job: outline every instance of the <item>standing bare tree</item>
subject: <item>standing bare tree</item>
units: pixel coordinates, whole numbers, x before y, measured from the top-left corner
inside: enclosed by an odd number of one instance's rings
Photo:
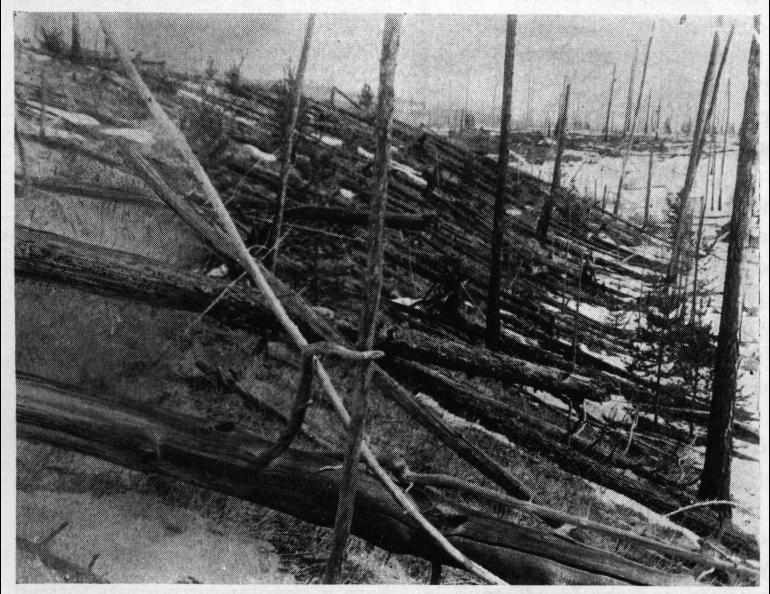
[[[70,59],[74,61],[80,61],[82,58],[82,50],[80,36],[79,13],[72,13],[71,32],[71,38]]]
[[[509,158],[508,145],[511,111],[515,49],[515,40],[517,19],[516,15],[509,15],[507,19],[501,116],[498,162],[498,171],[492,231],[490,271],[487,301],[486,324],[486,343],[489,348],[493,348],[499,343],[500,327],[500,304],[501,262],[504,240],[505,201]]]
[[[395,81],[396,61],[400,38],[402,15],[389,14],[385,18],[380,66],[380,74],[376,122],[376,149],[373,180],[369,212],[369,231],[366,275],[364,283],[366,293],[358,339],[359,349],[369,350],[373,347],[379,313],[383,271],[385,219],[390,161],[390,150],[395,99]],[[352,521],[360,453],[363,439],[369,387],[371,382],[371,363],[364,363],[359,370],[355,396],[351,405],[351,420],[348,429],[346,449],[340,484],[333,539],[333,546],[323,579],[326,584],[338,583],[344,559]]]
[[[706,500],[728,500],[730,493],[732,442],[732,430],[738,373],[742,293],[742,279],[751,215],[755,192],[759,119],[758,109],[759,97],[759,63],[760,59],[759,32],[759,21],[755,19],[755,34],[752,40],[748,68],[748,79],[743,118],[740,130],[738,163],[730,229],[730,240],[727,259],[719,334],[715,358],[714,378],[708,428],[705,459],[699,490],[699,498]],[[729,517],[732,512],[730,506],[719,507],[721,516]]]
[[[561,162],[563,154],[565,141],[567,124],[569,99],[571,84],[566,84],[561,114],[556,124],[558,140],[557,149],[552,180],[551,188],[549,193],[544,200],[542,211],[537,226],[536,235],[541,242],[546,242],[556,194],[561,186]]]
[[[650,52],[654,34],[655,24],[653,23],[652,31],[648,40],[645,56],[636,106],[632,116],[629,128],[629,139],[623,159],[621,167],[621,172],[613,210],[613,214],[617,216],[619,211],[625,174],[636,133],[636,125],[638,118],[642,101]]]
[[[617,64],[614,64],[610,88],[607,111],[604,129],[604,140],[607,141],[609,136],[610,128],[610,123],[615,82],[616,82],[616,72]]]
[[[293,149],[294,137],[302,96],[304,75],[308,60],[315,20],[315,14],[311,14],[308,18],[299,62],[292,86],[292,93],[289,98],[292,102],[290,116],[284,134],[282,152],[279,195],[275,205],[275,211],[272,229],[270,251],[268,255],[268,262],[271,269],[274,273],[279,256],[289,174],[291,169],[291,157]]]
[[[638,57],[638,48],[635,48],[635,51],[630,73],[629,84],[623,131],[622,136],[625,137],[630,127],[631,121],[631,117],[633,106],[633,94],[636,68]]]

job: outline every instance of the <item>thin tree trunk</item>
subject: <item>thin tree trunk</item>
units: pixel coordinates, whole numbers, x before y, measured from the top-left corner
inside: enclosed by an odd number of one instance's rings
[[[557,122],[558,136],[557,152],[554,167],[552,182],[550,192],[546,197],[543,205],[543,209],[537,227],[537,237],[542,242],[546,242],[554,204],[555,196],[560,187],[561,175],[561,162],[564,149],[567,123],[569,99],[571,84],[567,84],[565,90],[561,116]]]
[[[659,137],[660,116],[661,112],[661,104],[662,100],[659,96],[659,100],[656,113],[655,120],[655,133],[656,141]]]
[[[391,139],[395,98],[394,84],[402,15],[386,15],[380,66],[380,74],[376,126],[376,149],[373,186],[370,200],[367,268],[364,283],[366,293],[358,339],[359,349],[374,344],[378,318],[383,276],[385,215],[386,211]],[[347,442],[340,484],[332,548],[323,579],[324,584],[335,584],[339,582],[352,522],[354,502],[358,479],[358,471],[372,371],[370,363],[363,363],[358,373],[356,393],[351,406],[351,419],[347,434]]]
[[[622,194],[622,188],[625,176],[625,173],[632,149],[635,135],[637,121],[641,105],[651,46],[653,39],[655,27],[653,22],[653,27],[647,45],[638,95],[636,105],[630,125],[629,139],[622,163],[620,177],[613,210],[613,214],[618,215],[619,211]]]
[[[710,102],[706,111],[706,101],[714,68],[719,42],[718,32],[715,32],[714,41],[702,91],[696,122],[696,129],[693,138],[693,146],[683,187],[679,194],[678,210],[676,214],[676,225],[674,239],[672,245],[672,252],[667,271],[667,280],[669,284],[678,275],[682,252],[685,243],[691,236],[692,205],[690,195],[706,138],[706,129],[714,110],[721,77],[727,58],[731,41],[734,31],[734,25],[729,32],[718,69],[714,81]]]
[[[70,59],[74,61],[80,61],[82,58],[82,51],[80,37],[79,13],[72,13],[71,34],[71,40]]]
[[[706,500],[725,500],[730,498],[730,485],[732,446],[732,426],[736,394],[739,357],[741,312],[742,279],[752,206],[755,191],[759,118],[758,108],[759,92],[759,65],[760,55],[758,18],[754,22],[757,29],[752,40],[748,69],[748,80],[743,119],[740,131],[739,154],[730,231],[730,242],[728,252],[718,341],[715,356],[714,378],[704,466],[699,489],[699,498]],[[723,517],[731,517],[731,507],[725,506],[718,509]]]
[[[614,90],[616,79],[616,72],[617,64],[613,64],[613,69],[612,78],[610,88],[607,111],[604,129],[604,138],[605,142],[608,140],[610,131],[610,124],[612,105]]]
[[[498,162],[498,170],[491,243],[490,268],[486,318],[486,343],[489,348],[494,348],[499,341],[500,329],[500,305],[501,259],[504,241],[505,200],[508,169],[508,142],[511,114],[516,29],[517,19],[516,15],[509,15],[507,19],[501,116]]]
[[[280,247],[289,174],[291,169],[291,157],[293,149],[295,132],[303,91],[304,74],[306,69],[315,21],[315,14],[310,14],[307,21],[304,39],[299,62],[291,88],[291,112],[284,134],[282,153],[279,196],[276,202],[271,238],[270,250],[268,254],[269,267],[274,274],[280,254]]]
[[[638,57],[638,48],[635,48],[635,51],[632,64],[629,81],[629,85],[623,132],[622,136],[625,137],[630,127],[631,120],[631,116],[633,109],[633,93],[634,87],[636,66]]]
[[[724,135],[720,173],[720,182],[717,209],[721,213],[722,207],[723,185],[728,133],[730,121],[731,82],[730,78],[727,79],[727,100],[726,115],[724,127]]]
[[[651,102],[651,90],[648,90],[648,96],[647,107],[645,119],[644,132],[645,136],[649,135],[650,124]]]
[[[644,216],[643,227],[646,228],[649,222],[649,214],[651,197],[653,164],[654,160],[654,149],[651,145],[649,153],[648,171],[644,210]]]

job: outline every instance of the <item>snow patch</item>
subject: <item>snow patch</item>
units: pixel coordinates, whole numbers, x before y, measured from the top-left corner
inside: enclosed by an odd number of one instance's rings
[[[273,162],[277,161],[277,157],[274,154],[261,151],[260,149],[252,145],[248,144],[244,144],[243,147],[248,152],[251,157],[260,161],[267,162]]]

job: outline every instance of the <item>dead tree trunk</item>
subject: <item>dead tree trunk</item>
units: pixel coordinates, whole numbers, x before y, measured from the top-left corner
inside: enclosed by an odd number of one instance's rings
[[[726,61],[734,29],[733,27],[728,36],[719,66],[714,81],[710,102],[707,101],[715,64],[719,43],[719,34],[715,33],[712,49],[701,95],[693,139],[693,145],[684,184],[678,195],[679,201],[676,214],[675,234],[673,240],[671,257],[668,265],[666,279],[670,286],[678,275],[684,245],[691,237],[692,203],[690,195],[695,178],[705,142],[707,125],[711,118],[718,93],[719,83]]]
[[[638,57],[638,48],[635,48],[635,51],[632,64],[629,81],[629,85],[626,108],[623,132],[622,136],[625,137],[630,127],[632,110],[633,110],[633,93],[634,87],[636,66]]]
[[[79,13],[72,13],[71,34],[71,38],[70,59],[74,61],[80,61],[82,58],[82,50],[80,38],[80,34]]]
[[[380,66],[380,75],[376,124],[376,149],[373,186],[370,202],[367,266],[364,282],[366,292],[361,321],[358,343],[359,349],[370,351],[374,343],[377,325],[382,285],[385,239],[384,235],[390,161],[390,152],[395,96],[394,84],[402,15],[386,15]],[[353,516],[353,504],[357,486],[359,462],[372,371],[370,363],[365,363],[360,367],[355,396],[351,406],[351,419],[347,433],[347,442],[340,486],[332,549],[323,580],[327,584],[338,583],[343,564]]]
[[[500,321],[500,310],[501,258],[504,240],[505,198],[506,192],[509,156],[508,151],[508,140],[511,116],[516,27],[517,15],[508,15],[507,21],[503,81],[503,85],[497,179],[491,243],[490,269],[486,318],[486,343],[489,348],[494,348],[499,341],[501,319]]]
[[[561,114],[557,122],[558,134],[557,132],[558,139],[557,150],[551,187],[549,194],[545,197],[543,208],[538,224],[536,233],[538,238],[541,242],[546,242],[556,195],[560,187],[561,175],[561,162],[564,148],[566,133],[568,110],[569,99],[571,84],[567,84],[565,90]]]
[[[720,213],[722,209],[723,184],[726,154],[728,133],[730,121],[731,78],[728,78],[727,83],[726,114],[724,128],[724,135],[720,173],[720,180],[717,210]]]
[[[647,183],[645,198],[643,228],[647,228],[649,221],[649,215],[652,184],[652,176],[654,157],[654,149],[651,145],[649,155]]]
[[[653,28],[648,40],[643,67],[638,96],[635,109],[630,123],[629,136],[627,147],[623,158],[617,192],[613,209],[613,214],[618,216],[621,201],[623,182],[624,184],[625,173],[633,146],[636,129],[636,125],[642,101],[651,46],[653,40],[654,30],[654,23]]]
[[[704,466],[699,491],[699,498],[726,500],[730,498],[730,478],[732,447],[732,426],[736,393],[739,358],[742,287],[742,279],[752,206],[755,192],[759,115],[758,111],[760,50],[757,30],[751,44],[748,71],[748,80],[743,119],[740,131],[739,154],[730,231],[730,242],[728,251],[719,334],[715,359],[714,378]],[[732,509],[726,505],[719,510],[722,517],[729,517]]]
[[[614,92],[614,88],[616,80],[616,72],[617,64],[613,64],[613,69],[612,78],[610,88],[607,111],[604,129],[604,138],[605,142],[608,140],[610,131],[610,124],[613,96]]]
[[[308,18],[299,63],[291,85],[291,112],[284,134],[282,153],[279,196],[276,202],[270,249],[267,261],[272,272],[275,272],[280,252],[280,246],[289,175],[291,168],[291,158],[294,142],[295,131],[299,113],[303,90],[304,75],[307,64],[315,20],[315,14],[311,14]]]

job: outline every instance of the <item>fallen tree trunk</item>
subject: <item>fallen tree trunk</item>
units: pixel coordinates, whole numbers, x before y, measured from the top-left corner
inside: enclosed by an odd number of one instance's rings
[[[239,429],[222,433],[199,419],[123,400],[88,393],[22,373],[17,379],[17,437],[46,443],[96,457],[143,472],[159,472],[190,483],[264,505],[318,525],[332,525],[338,489],[335,458],[291,449],[257,474],[253,462],[271,444]],[[455,508],[444,501],[415,489],[410,495],[455,546],[513,584],[633,584],[668,585],[690,581],[688,577],[662,573],[610,554],[563,540],[543,532]],[[364,473],[357,488],[352,533],[391,552],[414,555],[452,566],[453,561],[409,518],[374,477]]]
[[[361,209],[350,209],[334,207],[310,206],[300,206],[287,209],[285,215],[287,220],[305,220],[315,222],[332,223],[336,225],[358,225],[365,226],[368,222],[368,212]],[[435,213],[407,214],[388,212],[385,217],[385,226],[392,229],[411,230],[425,230],[435,219]]]
[[[55,281],[86,291],[190,311],[203,311],[229,286],[227,282],[202,275],[187,272],[145,257],[77,241],[56,234],[15,225],[15,271],[19,277]],[[228,325],[253,329],[275,326],[275,319],[260,296],[251,288],[236,284],[228,289],[226,299],[221,299],[208,313]]]
[[[544,429],[548,423],[540,421],[541,426],[535,427],[522,421],[520,412],[513,407],[470,392],[447,377],[418,364],[396,360],[393,370],[398,372],[398,377],[413,389],[423,391],[434,399],[448,411],[477,422],[531,451],[540,452],[566,471],[627,496],[660,513],[669,513],[693,502],[693,498],[683,493],[674,495],[626,469],[614,468],[611,462],[603,463],[584,454],[549,435]],[[684,511],[677,521],[702,536],[711,536],[722,532],[720,540],[734,551],[758,559],[759,549],[756,537],[746,533],[731,524],[721,527],[718,515],[706,507]],[[641,471],[638,466],[634,471]]]
[[[591,400],[600,402],[609,400],[611,392],[590,379],[555,368],[529,362],[480,347],[474,348],[460,342],[433,338],[419,331],[411,330],[407,333],[399,333],[378,347],[390,357],[396,357],[462,371],[470,375],[488,377],[503,381],[523,384],[555,394],[562,395],[576,401]]]
[[[203,311],[229,286],[224,281],[182,271],[147,258],[79,242],[50,233],[16,225],[15,268],[17,276],[53,281],[100,294],[163,305],[189,311]],[[512,495],[531,500],[537,495],[458,432],[451,429],[435,414],[420,405],[394,380],[379,370],[380,375],[384,377],[392,397],[411,415],[461,457]],[[261,296],[255,290],[235,284],[226,293],[207,314],[225,324],[253,331],[275,325],[275,319],[268,310]],[[344,340],[324,321],[313,315],[296,294],[273,278],[276,290],[292,313],[296,313],[302,330],[315,339]]]

